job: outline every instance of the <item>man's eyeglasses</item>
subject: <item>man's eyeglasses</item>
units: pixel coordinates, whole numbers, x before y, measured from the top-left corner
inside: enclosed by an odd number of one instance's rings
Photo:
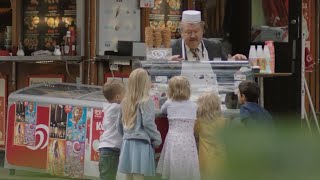
[[[192,34],[196,35],[200,32],[198,31],[186,31],[188,32],[183,32],[184,35],[188,36],[192,36]]]

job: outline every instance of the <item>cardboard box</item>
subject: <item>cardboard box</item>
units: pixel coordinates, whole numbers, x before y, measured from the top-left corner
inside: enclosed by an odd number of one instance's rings
[[[288,42],[288,27],[274,27],[264,26],[260,26],[258,27],[253,27],[251,30],[251,41],[254,42],[262,42],[266,41],[271,40],[275,42]]]

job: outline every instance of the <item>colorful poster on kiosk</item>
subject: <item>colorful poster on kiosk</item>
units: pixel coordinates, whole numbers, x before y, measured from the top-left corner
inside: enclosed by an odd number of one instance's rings
[[[14,132],[14,144],[17,145],[24,145],[25,133],[25,123],[23,122],[17,122],[15,123]]]
[[[48,154],[47,169],[48,173],[57,176],[64,176],[64,171],[66,155],[66,145],[65,140],[61,139],[55,139],[51,138],[49,139],[48,150]]]
[[[83,178],[84,172],[85,147],[85,143],[84,142],[74,141],[67,141],[66,144],[66,152],[65,171],[65,176],[66,176],[74,178]]]
[[[50,116],[50,127],[49,134],[50,138],[65,139],[66,135],[67,114],[65,111],[65,105],[51,105]]]
[[[47,105],[43,106],[39,106],[39,104],[34,102],[16,101],[8,107],[8,127],[6,149],[6,159],[7,163],[11,166],[18,167],[24,167],[43,170],[47,169],[48,150],[49,138],[49,108]]]
[[[104,115],[102,110],[100,109],[94,109],[93,115],[92,126],[92,136],[91,153],[91,161],[99,161],[99,141],[101,134],[102,136],[103,130],[103,117]]]
[[[85,142],[86,134],[86,122],[87,112],[87,108],[83,107],[74,107],[66,106],[65,108],[68,113],[67,130],[67,134],[66,139],[69,141],[74,141]]]

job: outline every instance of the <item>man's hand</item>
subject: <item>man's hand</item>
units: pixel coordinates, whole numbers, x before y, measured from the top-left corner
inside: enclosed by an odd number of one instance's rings
[[[241,54],[237,54],[233,56],[232,55],[231,59],[236,60],[247,60],[247,57],[245,55]],[[229,56],[230,58],[230,55]]]
[[[180,61],[184,59],[179,56],[181,55],[174,55],[170,57],[169,60],[172,61]]]

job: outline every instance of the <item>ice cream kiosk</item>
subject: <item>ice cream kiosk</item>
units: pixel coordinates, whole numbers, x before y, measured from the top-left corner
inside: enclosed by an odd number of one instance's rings
[[[58,176],[65,176],[74,178],[95,177],[99,176],[98,165],[98,149],[100,133],[102,129],[101,123],[103,118],[102,106],[106,99],[103,97],[101,87],[71,84],[52,84],[48,85],[38,85],[19,90],[11,94],[8,101],[8,116],[6,154],[5,168],[19,169],[43,172]]]

